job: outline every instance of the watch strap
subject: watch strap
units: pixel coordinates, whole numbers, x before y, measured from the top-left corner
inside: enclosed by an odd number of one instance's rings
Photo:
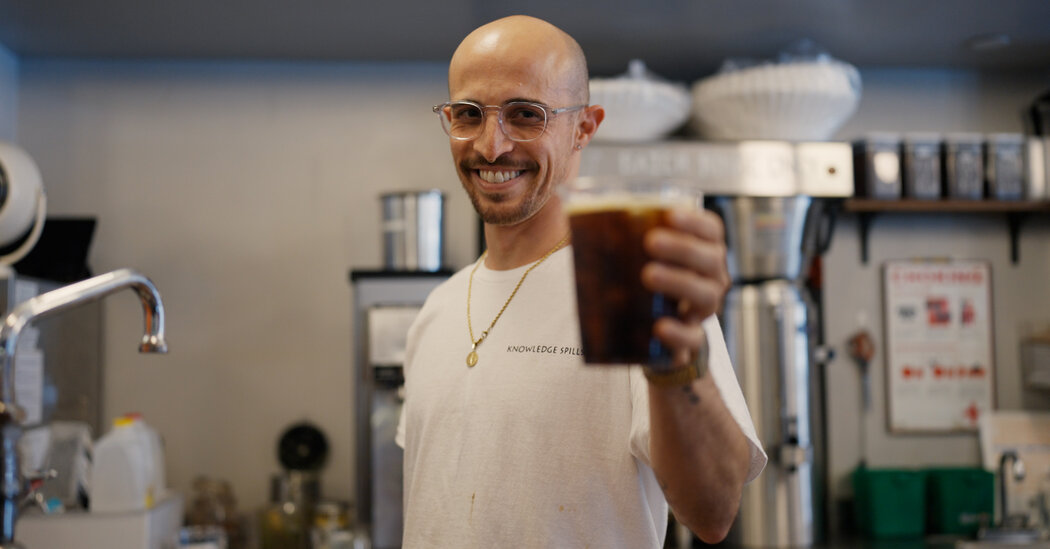
[[[668,370],[655,370],[648,368],[644,368],[644,374],[651,384],[659,386],[682,386],[706,375],[708,370],[709,352],[708,346],[705,342],[696,354],[696,359],[689,365]]]

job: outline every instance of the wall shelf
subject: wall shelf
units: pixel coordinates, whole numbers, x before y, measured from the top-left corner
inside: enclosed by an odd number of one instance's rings
[[[863,199],[851,198],[843,201],[843,210],[857,215],[860,235],[861,259],[862,264],[868,264],[868,241],[870,225],[875,215],[888,213],[923,214],[1002,214],[1006,216],[1011,239],[1011,261],[1016,265],[1019,261],[1019,250],[1018,243],[1021,224],[1027,215],[1050,213],[1050,202],[1040,201],[959,200],[955,199],[937,200],[921,200],[917,199],[897,200]]]

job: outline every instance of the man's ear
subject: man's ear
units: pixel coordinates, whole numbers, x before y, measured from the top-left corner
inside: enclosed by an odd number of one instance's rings
[[[604,109],[599,105],[590,105],[584,109],[580,117],[577,127],[576,144],[581,148],[586,146],[593,137],[604,118]]]

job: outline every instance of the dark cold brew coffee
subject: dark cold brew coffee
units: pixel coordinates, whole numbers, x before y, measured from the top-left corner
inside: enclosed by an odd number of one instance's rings
[[[668,208],[667,204],[602,201],[568,205],[575,265],[577,297],[584,361],[593,364],[642,364],[658,369],[670,367],[670,352],[653,334],[653,324],[659,317],[677,314],[677,302],[647,290],[641,283],[641,270],[650,258],[643,248],[643,237],[653,227],[667,225]]]

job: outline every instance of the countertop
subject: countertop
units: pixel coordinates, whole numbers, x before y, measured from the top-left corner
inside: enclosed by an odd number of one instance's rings
[[[920,538],[918,539],[892,540],[869,540],[865,539],[833,541],[816,545],[811,549],[954,549],[958,538],[932,538],[926,539]]]
[[[973,541],[967,538],[948,536],[937,536],[924,538],[889,540],[846,539],[829,541],[811,546],[806,549],[958,549],[958,542]],[[735,549],[735,546],[725,544],[715,545],[707,545],[697,541],[693,547],[727,549]],[[1020,549],[1026,546],[1008,546]],[[989,549],[995,549],[991,545],[984,545]],[[1002,545],[994,547],[1007,547]],[[667,547],[675,547],[673,544]]]
[[[831,541],[815,545],[808,549],[960,549],[964,548],[1001,549],[1007,548],[1012,549],[1022,549],[1026,548],[1035,549],[1050,547],[1047,542],[1039,542],[1035,545],[979,544],[969,545],[964,542],[975,542],[971,539],[956,537],[943,536],[913,539],[893,540],[874,540],[860,539]],[[729,549],[729,546],[711,546]]]

